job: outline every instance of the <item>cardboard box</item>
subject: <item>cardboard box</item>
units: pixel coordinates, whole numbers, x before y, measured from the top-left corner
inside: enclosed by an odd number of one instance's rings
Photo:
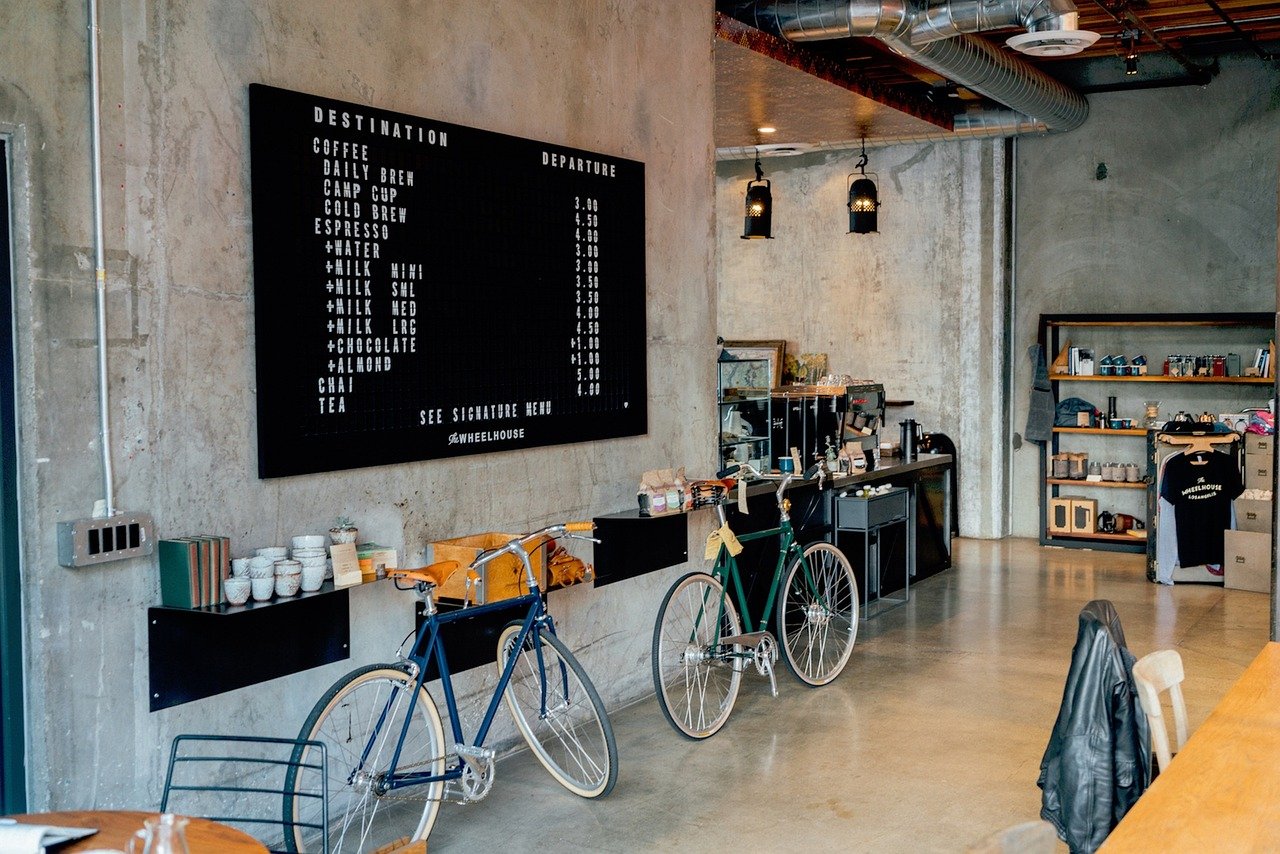
[[[1261,500],[1242,499],[1238,498],[1234,502],[1237,529],[1243,531],[1261,533],[1270,535],[1272,531],[1273,505],[1271,501]]]
[[[1271,588],[1271,559],[1272,537],[1268,534],[1235,530],[1224,531],[1224,587],[1263,593],[1269,593]]]
[[[1244,440],[1245,451],[1246,455],[1272,455],[1274,450],[1274,436],[1251,433],[1246,433]]]
[[[1067,495],[1049,499],[1048,532],[1052,534],[1066,534],[1071,532],[1071,512],[1072,498]]]
[[[1097,500],[1093,499],[1073,498],[1071,505],[1071,533],[1096,533]]]
[[[1246,454],[1244,458],[1244,484],[1246,489],[1274,490],[1273,466],[1272,456],[1263,454]]]
[[[436,592],[436,597],[461,602],[467,597],[466,582],[469,564],[483,551],[505,545],[517,535],[504,533],[491,532],[432,542],[432,562],[455,560],[461,565]],[[493,560],[481,567],[477,584],[472,588],[471,599],[474,604],[484,604],[520,596],[529,592],[523,561],[514,555],[507,554]],[[540,588],[546,588],[543,557],[545,541],[526,544],[535,578]]]

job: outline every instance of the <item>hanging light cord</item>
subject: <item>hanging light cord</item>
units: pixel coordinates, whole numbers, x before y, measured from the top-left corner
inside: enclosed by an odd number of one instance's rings
[[[862,139],[862,145],[860,157],[855,166],[859,171],[859,172],[865,176],[865,168],[868,163],[868,157],[865,150],[865,135]]]
[[[757,153],[757,156],[755,162],[755,169],[756,181],[762,181],[764,177],[760,160]]]

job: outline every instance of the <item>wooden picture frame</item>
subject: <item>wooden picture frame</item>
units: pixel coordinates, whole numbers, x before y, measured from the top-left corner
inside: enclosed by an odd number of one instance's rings
[[[753,359],[768,359],[770,363],[771,388],[781,387],[786,345],[786,340],[722,340],[722,350],[728,353],[734,360]]]

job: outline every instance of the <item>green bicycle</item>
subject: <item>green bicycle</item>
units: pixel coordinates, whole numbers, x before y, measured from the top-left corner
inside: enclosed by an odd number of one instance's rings
[[[777,695],[773,666],[778,656],[778,644],[766,627],[777,603],[776,625],[782,641],[782,656],[789,670],[803,683],[817,687],[833,681],[847,664],[857,635],[859,598],[856,580],[847,557],[830,543],[816,542],[802,548],[797,542],[789,514],[790,502],[783,496],[792,476],[785,476],[778,488],[779,527],[734,536],[727,526],[724,504],[737,479],[702,482],[714,503],[720,528],[711,536],[720,540],[712,572],[692,572],[677,580],[665,596],[656,620],[652,648],[652,668],[658,702],[670,725],[690,739],[705,739],[723,728],[735,703],[743,672],[751,665],[770,680],[772,695]],[[753,626],[735,556],[742,542],[764,539],[779,536],[778,557],[767,600],[755,629],[743,634],[742,625]],[[758,474],[748,465],[734,471]],[[728,592],[733,586],[737,609]]]

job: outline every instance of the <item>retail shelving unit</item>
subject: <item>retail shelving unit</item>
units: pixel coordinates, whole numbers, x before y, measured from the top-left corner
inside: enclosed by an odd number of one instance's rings
[[[767,471],[771,464],[770,443],[770,409],[771,365],[767,359],[722,360],[718,362],[717,394],[718,410],[718,463],[726,467],[735,463],[749,463],[760,471]]]
[[[1071,394],[1063,394],[1063,385],[1105,383],[1122,388],[1131,383],[1160,384],[1146,387],[1182,392],[1180,405],[1205,404],[1236,405],[1241,391],[1257,389],[1264,403],[1275,380],[1271,377],[1229,376],[1167,376],[1163,374],[1165,348],[1212,349],[1219,352],[1240,351],[1245,365],[1257,347],[1267,347],[1274,334],[1274,315],[1267,313],[1209,313],[1201,314],[1056,314],[1040,315],[1039,340],[1051,364],[1073,334],[1095,336],[1087,342],[1119,353],[1137,346],[1150,357],[1149,374],[1134,376],[1070,375],[1049,373],[1055,403]],[[1115,490],[1147,490],[1143,513],[1154,504],[1154,487],[1149,476],[1142,483],[1100,482],[1050,477],[1049,460],[1062,449],[1064,438],[1070,445],[1084,438],[1103,441],[1105,448],[1115,441],[1136,462],[1139,455],[1150,458],[1149,443],[1131,441],[1149,436],[1143,428],[1119,429],[1079,427],[1054,427],[1051,440],[1040,447],[1040,543],[1044,545],[1142,553],[1148,550],[1147,540],[1130,535],[1095,532],[1049,533],[1049,500],[1059,497],[1063,488],[1090,494],[1096,490],[1100,501],[1126,494]],[[1126,408],[1133,412],[1135,400],[1126,399]],[[1212,391],[1240,390],[1215,396]],[[1146,473],[1149,460],[1143,459],[1141,468]],[[1148,523],[1148,536],[1155,536]]]

